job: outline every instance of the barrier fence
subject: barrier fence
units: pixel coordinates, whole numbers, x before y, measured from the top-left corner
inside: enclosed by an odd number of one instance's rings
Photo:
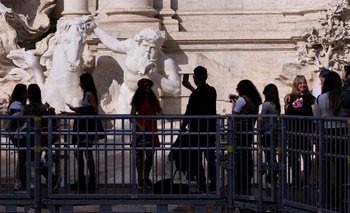
[[[196,116],[166,115],[153,117],[145,116],[115,115],[83,116],[64,115],[37,117],[2,115],[0,119],[1,127],[0,204],[6,212],[27,212],[32,209],[36,212],[48,211],[53,212],[78,212],[77,206],[92,205],[98,206],[97,212],[119,212],[126,207],[136,212],[135,206],[143,206],[142,211],[153,212],[170,212],[179,206],[192,205],[195,212],[206,212],[209,208],[214,212],[233,212],[238,209],[259,212],[271,211],[286,212],[349,212],[350,175],[350,155],[349,140],[350,124],[347,118],[328,118],[277,116],[241,116],[237,115],[215,116]],[[157,122],[158,130],[150,132],[136,131],[135,124],[136,120],[144,122]],[[180,131],[180,120],[187,118],[192,130]],[[104,128],[98,128],[100,120]],[[27,128],[19,128],[24,124]],[[156,136],[160,143],[158,147]]]

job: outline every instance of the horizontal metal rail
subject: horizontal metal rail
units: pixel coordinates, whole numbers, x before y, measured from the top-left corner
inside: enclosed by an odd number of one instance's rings
[[[116,205],[140,205],[149,206],[147,212],[161,212],[170,211],[171,205],[194,205],[197,212],[202,212],[209,204],[217,211],[224,209],[228,212],[233,212],[237,208],[263,212],[268,210],[289,212],[305,211],[345,212],[350,210],[348,198],[350,193],[349,178],[350,171],[349,122],[347,118],[333,118],[249,115],[201,116],[168,115],[156,116],[107,115],[93,116],[60,115],[37,118],[26,116],[12,116],[2,115],[0,119],[1,130],[0,198],[0,205],[7,211],[19,211],[17,207],[23,207],[25,212],[32,208],[37,212],[47,207],[51,212],[62,211],[74,211],[74,207],[94,204],[100,207],[95,211],[115,211]],[[152,131],[137,131],[135,121],[158,126]],[[181,119],[189,119],[189,131],[180,131]],[[10,127],[9,123],[18,127],[25,122],[27,127],[23,129]],[[101,120],[104,130],[96,128]],[[150,167],[149,176],[143,173]],[[146,184],[145,176],[151,182]]]

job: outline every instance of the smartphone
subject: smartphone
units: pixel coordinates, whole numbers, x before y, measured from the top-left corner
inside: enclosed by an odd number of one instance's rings
[[[189,80],[189,74],[184,74],[183,77],[182,84],[187,83]]]

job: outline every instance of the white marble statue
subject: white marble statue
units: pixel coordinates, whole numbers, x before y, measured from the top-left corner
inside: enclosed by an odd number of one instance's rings
[[[7,7],[1,3],[1,0],[0,3],[0,13],[6,13],[4,12],[12,13],[12,9]]]
[[[95,23],[93,19],[91,19],[90,28],[93,32],[101,41],[105,46],[113,51],[127,55],[125,63],[124,77],[123,82],[118,90],[118,94],[112,94],[117,96],[117,105],[116,109],[118,114],[130,114],[130,103],[133,95],[137,88],[137,81],[142,78],[150,78],[164,93],[178,94],[181,86],[180,79],[174,61],[160,50],[163,43],[163,39],[160,31],[153,28],[147,28],[141,31],[135,36],[124,41],[120,41],[98,27]]]
[[[43,101],[48,103],[56,109],[56,112],[65,111],[69,110],[65,103],[72,104],[74,107],[80,105],[82,95],[79,85],[79,77],[82,73],[84,64],[86,66],[91,65],[92,59],[91,55],[86,56],[83,54],[87,35],[85,23],[87,22],[88,16],[84,16],[70,20],[64,20],[60,22],[57,27],[57,32],[52,36],[48,36],[48,50],[41,56],[40,60],[30,51],[26,51],[23,49],[12,50],[8,56],[16,65],[30,73],[32,77],[30,82],[37,83],[42,89]],[[46,67],[46,71],[42,69],[42,66]]]
[[[0,89],[0,112],[2,113],[7,111],[7,105],[9,97],[14,87],[18,83],[23,83],[27,84],[32,77],[31,75],[22,69],[16,68],[12,60],[7,57],[11,50],[15,50],[20,48],[31,49],[35,48],[35,43],[40,40],[45,33],[49,30],[51,24],[50,21],[51,11],[55,8],[56,4],[55,5],[56,0],[41,0],[39,5],[30,4],[33,1],[17,1],[21,2],[22,6],[16,9],[10,8],[12,4],[17,4],[12,1],[0,1]]]

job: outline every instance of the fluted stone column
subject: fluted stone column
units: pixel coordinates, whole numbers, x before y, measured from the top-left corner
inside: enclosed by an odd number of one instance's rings
[[[160,24],[159,19],[155,18],[158,12],[154,9],[153,4],[153,0],[99,0],[99,14],[97,18],[99,26],[106,29],[114,35],[118,37],[128,37],[133,35],[143,29],[147,27],[154,27],[158,29],[160,28]]]
[[[64,0],[64,9],[62,13],[62,19],[65,19],[77,17],[79,16],[91,14],[90,13],[88,9],[88,0]]]

